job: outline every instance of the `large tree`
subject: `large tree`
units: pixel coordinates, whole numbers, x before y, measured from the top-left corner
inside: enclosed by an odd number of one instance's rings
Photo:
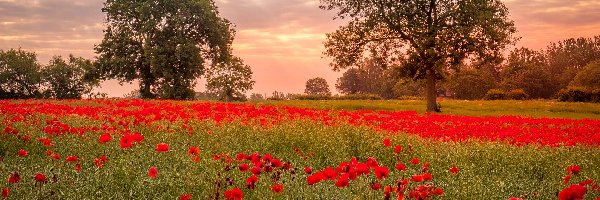
[[[252,79],[252,74],[251,67],[243,63],[243,60],[237,57],[232,57],[230,61],[214,65],[209,69],[206,76],[207,80],[206,88],[209,93],[216,95],[219,99],[227,101],[240,100],[246,99],[245,92],[252,89],[255,82]]]
[[[92,88],[98,85],[98,80],[90,79],[86,79],[86,76],[93,67],[92,61],[80,57],[76,57],[72,55],[69,55],[68,61],[59,56],[56,56],[51,59],[48,65],[43,68],[41,73],[43,81],[46,85],[46,89],[44,92],[44,96],[48,98],[67,99],[80,99],[85,94],[91,92]]]
[[[37,62],[37,55],[32,52],[28,52],[21,49],[11,49],[6,51],[0,50],[0,99],[15,98],[31,98],[40,97],[41,76],[40,75],[40,66]]]
[[[310,95],[319,95],[330,96],[331,94],[328,83],[325,79],[320,77],[319,77],[308,79],[306,83],[305,94]]]
[[[101,44],[96,47],[96,51],[99,55],[98,64],[101,73],[105,79],[115,78],[122,82],[130,82],[134,80],[139,80],[141,97],[146,98],[158,97],[176,99],[193,98],[194,94],[192,88],[196,84],[195,80],[203,74],[207,60],[214,63],[224,62],[229,56],[230,44],[233,39],[233,31],[231,23],[227,20],[220,17],[213,0],[141,0],[137,1],[115,0],[107,0],[102,11],[106,13],[104,38]]]
[[[426,86],[427,112],[439,111],[436,101],[436,83],[445,73],[445,69],[458,67],[466,60],[471,58],[487,61],[497,60],[501,55],[500,51],[508,45],[513,43],[515,39],[512,35],[516,32],[513,22],[508,19],[508,11],[501,1],[497,0],[381,0],[321,0],[321,8],[328,10],[338,10],[337,15],[342,18],[349,18],[348,24],[339,28],[336,32],[327,34],[325,55],[333,57],[332,68],[337,70],[354,66],[360,59],[366,55],[365,50],[376,49],[381,57],[382,64],[400,67],[403,75],[415,79],[426,79]]]

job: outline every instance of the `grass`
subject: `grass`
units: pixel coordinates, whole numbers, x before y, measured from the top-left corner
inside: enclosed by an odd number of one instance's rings
[[[498,143],[482,144],[475,141],[463,143],[442,143],[403,134],[385,135],[365,128],[344,126],[329,127],[309,122],[291,122],[268,129],[232,124],[219,126],[206,122],[194,122],[195,132],[191,136],[176,128],[172,133],[141,126],[132,128],[145,136],[144,142],[129,149],[120,149],[118,137],[104,145],[97,142],[98,134],[68,135],[53,139],[55,146],[50,149],[62,156],[62,160],[53,160],[46,156],[46,148],[33,142],[25,142],[12,135],[4,136],[0,148],[0,154],[6,157],[0,165],[0,172],[4,177],[17,170],[22,176],[24,181],[10,186],[12,199],[38,199],[47,198],[70,199],[173,199],[180,194],[191,193],[194,200],[214,198],[218,183],[228,177],[236,182],[231,186],[224,186],[219,192],[236,187],[244,188],[245,178],[250,177],[248,173],[243,174],[236,169],[237,163],[233,162],[233,170],[225,171],[225,162],[212,160],[212,154],[224,154],[234,157],[239,152],[269,154],[284,161],[289,161],[296,170],[296,174],[284,173],[280,181],[284,186],[284,191],[281,195],[270,191],[272,180],[270,174],[261,174],[256,190],[242,189],[246,199],[381,199],[384,193],[369,189],[369,184],[378,181],[373,175],[360,177],[347,188],[336,188],[331,180],[308,187],[305,181],[307,176],[302,170],[306,165],[316,170],[337,166],[341,162],[356,157],[363,162],[369,157],[377,158],[380,164],[390,167],[390,177],[382,181],[382,185],[394,185],[396,180],[420,173],[420,166],[408,164],[411,158],[418,157],[422,162],[431,162],[430,171],[434,178],[432,184],[445,190],[445,195],[440,199],[506,199],[510,197],[527,195],[532,199],[555,199],[556,193],[565,187],[562,183],[566,166],[578,163],[582,168],[582,172],[574,180],[600,177],[600,149],[587,147],[555,148],[531,146],[518,147]],[[57,179],[42,186],[34,186],[33,175],[40,172]],[[201,162],[194,163],[186,152],[191,145],[201,147]],[[398,144],[404,147],[402,156],[395,155],[392,148],[382,146],[383,138],[390,138],[394,145]],[[74,164],[63,160],[69,155],[77,155],[82,165],[82,171],[76,172],[73,168]],[[103,168],[97,168],[91,161],[101,155],[106,155],[109,159]],[[170,152],[159,153],[154,150],[157,143],[165,142],[170,145]],[[404,162],[409,168],[405,173],[392,169],[397,162]],[[146,175],[150,166],[158,168],[158,178],[152,179]],[[18,149],[26,149],[30,155],[26,157],[15,156]],[[447,169],[456,165],[460,170],[459,175],[452,175]],[[294,151],[297,146],[304,155],[315,153],[306,160]],[[32,138],[42,137],[45,133],[31,132]],[[589,191],[588,196],[599,197],[600,193]],[[0,186],[9,186],[6,179],[1,179]],[[409,153],[408,146],[412,146],[413,152]],[[165,121],[156,124],[167,126]],[[77,120],[68,122],[75,124]]]
[[[505,100],[497,101],[476,101],[454,100],[442,100],[438,102],[442,108],[442,114],[478,116],[491,116],[514,115],[540,118],[544,117],[549,118],[562,118],[581,119],[585,118],[594,119],[600,119],[600,104],[594,103],[581,103],[561,102],[536,100],[522,101]],[[365,110],[393,110],[397,111],[414,110],[420,112],[425,112],[427,102],[419,100],[337,100],[312,101],[291,100],[289,101],[257,101],[252,103],[259,105],[282,105],[323,109]]]
[[[210,121],[188,121],[194,131],[190,134],[181,128],[183,122],[153,121],[151,125],[129,125],[128,130],[144,134],[144,141],[128,149],[122,149],[119,144],[122,126],[118,125],[120,120],[129,121],[133,119],[110,116],[113,122],[103,121],[102,117],[94,120],[67,113],[57,118],[73,127],[87,126],[100,127],[104,125],[117,127],[110,142],[103,144],[97,142],[100,134],[111,131],[89,131],[82,135],[67,134],[50,138],[55,146],[45,147],[36,141],[50,136],[41,129],[46,127],[45,120],[56,117],[26,113],[21,115],[7,113],[0,116],[0,128],[10,124],[19,131],[19,135],[5,133],[0,129],[0,178],[0,188],[10,188],[9,199],[175,199],[181,194],[191,193],[193,199],[223,199],[223,192],[234,187],[242,188],[245,199],[383,199],[383,192],[370,189],[370,184],[395,185],[397,181],[421,173],[422,165],[410,165],[410,160],[416,157],[423,163],[427,161],[434,180],[425,184],[443,188],[445,194],[438,199],[506,199],[510,197],[525,197],[529,199],[555,199],[558,192],[568,186],[563,183],[566,167],[575,164],[581,166],[581,173],[573,176],[570,184],[589,179],[600,181],[600,148],[583,146],[553,148],[534,145],[515,146],[499,142],[483,143],[478,141],[454,142],[441,142],[401,133],[387,133],[374,131],[370,128],[345,125],[328,126],[315,121],[290,121],[267,128],[243,125],[236,122],[217,125]],[[598,105],[533,101],[461,101],[445,100],[441,102],[445,113],[460,115],[521,115],[537,117],[597,118]],[[372,174],[359,177],[346,188],[336,188],[333,181],[326,181],[309,186],[306,182],[307,174],[302,170],[308,166],[317,171],[330,167],[336,168],[340,162],[349,161],[353,156],[363,163],[370,157],[376,158],[380,164],[390,168],[389,177],[380,181]],[[281,172],[281,179],[275,181],[273,173],[261,173],[255,190],[245,188],[246,179],[252,174],[240,172],[237,168],[239,161],[232,160],[228,168],[224,159],[214,160],[213,154],[234,158],[239,153],[269,154],[293,165],[291,170]],[[255,104],[264,105],[280,104],[327,109],[423,110],[425,103],[417,101],[262,101]],[[201,148],[200,162],[194,162],[187,150],[193,146]],[[15,184],[8,183],[8,176],[17,171],[23,180]],[[46,184],[36,183],[33,178],[39,172],[49,177]],[[66,162],[65,157],[77,156],[82,169],[76,172],[74,162]],[[94,159],[103,155],[109,158],[102,168],[95,166]],[[169,152],[155,152],[157,143],[169,143]],[[284,190],[282,194],[273,193],[270,188],[273,184],[283,184]],[[156,167],[159,176],[155,179],[146,176],[150,167]],[[600,191],[589,190],[586,196],[589,200],[600,197]],[[406,163],[408,170],[403,172],[393,169],[398,162]],[[46,154],[48,150],[61,155],[61,160],[55,160]],[[393,145],[401,145],[403,149],[400,155],[394,154]],[[29,156],[21,157],[16,154],[21,149],[28,150]],[[392,147],[385,147],[381,142],[386,138],[391,139]],[[459,168],[459,174],[455,175],[447,171],[454,166]],[[81,102],[51,102],[67,105],[81,105]],[[180,102],[186,106],[190,102]],[[26,120],[15,120],[22,117]]]

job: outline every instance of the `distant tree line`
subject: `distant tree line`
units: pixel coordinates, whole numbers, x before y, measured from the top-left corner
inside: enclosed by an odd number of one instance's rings
[[[72,56],[65,60],[59,56],[54,57],[47,66],[38,65],[35,53],[27,52],[20,49],[4,51],[0,51],[0,98],[82,98],[83,94],[90,93],[93,87],[99,85],[100,81],[115,79],[121,83],[137,81],[140,88],[125,96],[135,98],[194,99],[198,95],[194,90],[197,80],[203,76],[207,78],[206,93],[221,100],[229,101],[246,99],[245,92],[251,89],[254,83],[251,68],[239,58],[232,55],[231,45],[235,34],[232,23],[219,16],[216,6],[212,0],[184,0],[180,1],[158,0],[124,1],[106,0],[102,12],[106,13],[104,37],[101,43],[94,48],[98,56],[94,61]]]
[[[445,76],[441,77],[441,85],[437,90],[438,95],[444,96],[448,95],[454,98],[472,100],[485,98],[487,94],[494,95],[499,92],[504,92],[507,99],[512,94],[515,98],[542,99],[552,99],[557,98],[561,90],[567,90],[571,88],[578,88],[592,91],[600,89],[600,35],[592,38],[573,38],[550,44],[544,49],[538,51],[527,48],[518,48],[513,50],[505,57],[495,62],[489,63],[474,61],[466,63],[455,69],[446,68]],[[404,96],[421,96],[425,90],[423,82],[410,79],[400,78],[396,74],[398,69],[377,63],[376,57],[363,60],[358,67],[349,68],[337,81],[336,88],[341,94],[375,94],[387,99],[395,99]]]
[[[42,65],[37,62],[37,55],[32,52],[28,52],[21,49],[12,49],[8,50],[0,50],[0,99],[46,98],[67,99],[74,99],[81,98],[86,94],[91,94],[92,88],[98,85],[99,81],[94,75],[94,71],[93,62],[87,59],[70,55],[66,60],[60,56],[56,56],[51,59],[47,65]]]

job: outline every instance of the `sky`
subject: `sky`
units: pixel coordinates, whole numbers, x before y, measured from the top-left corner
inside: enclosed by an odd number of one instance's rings
[[[274,91],[289,93],[303,93],[306,81],[311,78],[322,77],[329,83],[331,91],[336,92],[334,85],[341,72],[335,72],[328,66],[330,59],[323,57],[325,34],[334,31],[345,23],[339,20],[332,20],[336,13],[319,9],[319,0],[215,0],[222,17],[227,18],[236,25],[236,36],[233,46],[234,54],[242,58],[254,70],[253,78],[256,82],[254,89],[247,93],[257,93],[269,96]],[[101,10],[104,0],[0,0],[0,49],[22,48],[23,50],[37,52],[39,63],[47,64],[49,59],[56,55],[67,56],[71,54],[91,59],[95,58],[93,47],[102,41],[104,27],[103,22],[105,15]],[[514,20],[520,39],[515,47],[526,47],[534,49],[542,49],[550,43],[574,37],[592,37],[600,34],[600,0],[503,0],[510,13],[510,19]],[[106,93],[112,97],[121,97],[138,87],[136,83],[119,85],[117,81],[105,81],[96,91]],[[205,82],[200,78],[195,91],[203,91]]]

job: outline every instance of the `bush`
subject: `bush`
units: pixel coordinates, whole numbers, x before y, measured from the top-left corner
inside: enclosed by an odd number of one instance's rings
[[[581,87],[568,87],[570,88],[560,90],[557,96],[558,101],[565,102],[600,102],[600,91],[599,89],[593,90],[587,88]]]
[[[485,100],[504,100],[509,99],[506,97],[508,97],[507,93],[501,90],[497,89],[491,89],[485,94],[484,99]]]
[[[528,96],[526,92],[522,89],[514,89],[508,92],[508,98],[514,100],[524,100],[528,99]]]
[[[380,96],[376,94],[350,94],[346,95],[340,96],[335,97],[336,100],[380,100],[384,99]]]
[[[329,95],[321,95],[316,94],[312,95],[295,95],[293,99],[298,100],[332,100],[333,98]]]

